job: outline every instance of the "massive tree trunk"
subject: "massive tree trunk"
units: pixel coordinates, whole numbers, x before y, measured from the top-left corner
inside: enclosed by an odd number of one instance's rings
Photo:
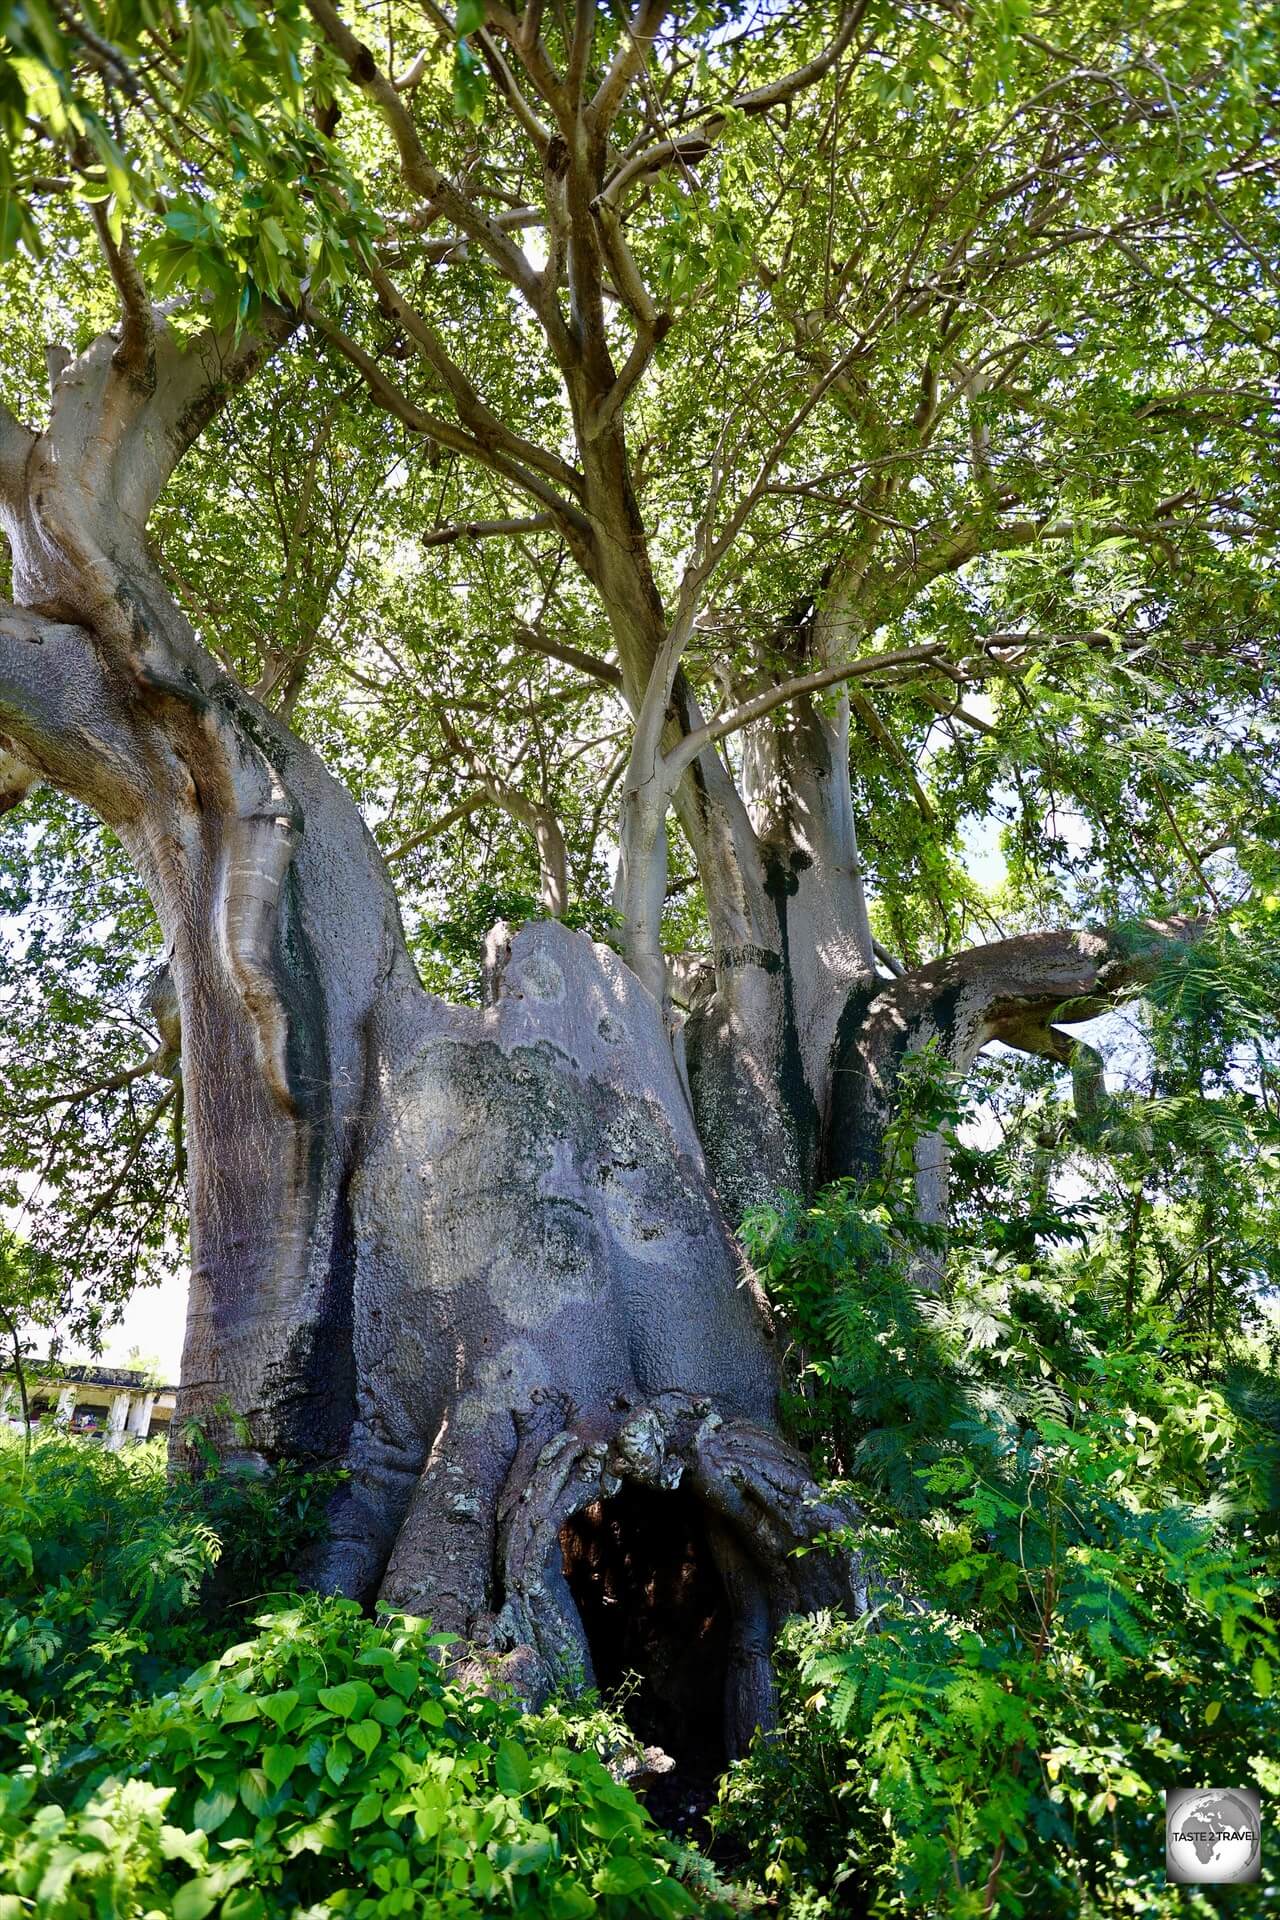
[[[10,800],[40,776],[88,803],[120,836],[144,878],[160,920],[178,1005],[189,1138],[192,1280],[179,1421],[198,1419],[227,1456],[324,1459],[349,1469],[315,1581],[434,1618],[537,1691],[593,1663],[571,1577],[570,1535],[632,1487],[685,1500],[722,1611],[726,1751],[771,1719],[770,1642],[779,1617],[801,1604],[859,1604],[855,1560],[793,1549],[850,1518],[824,1501],[775,1425],[776,1366],[767,1315],[743,1271],[710,1177],[661,1006],[615,954],[552,922],[494,938],[487,1007],[452,1009],[424,992],[407,957],[391,886],[353,803],[308,749],[214,663],[169,598],[145,545],[146,513],[183,446],[256,353],[211,339],[185,351],[159,327],[144,366],[110,338],[56,373],[49,426],[38,436],[10,422],[1,451],[17,605],[0,616],[0,770]]]
[[[50,421],[40,435],[0,418],[0,481],[18,604],[0,614],[0,810],[43,777],[84,801],[117,831],[145,879],[163,930],[178,1014],[189,1137],[192,1281],[179,1422],[198,1419],[227,1456],[324,1460],[348,1469],[328,1542],[308,1573],[317,1583],[429,1616],[535,1693],[594,1664],[591,1581],[607,1574],[652,1592],[646,1554],[691,1553],[715,1615],[726,1752],[772,1717],[770,1646],[780,1617],[798,1606],[863,1603],[856,1555],[794,1550],[854,1519],[824,1499],[776,1426],[777,1367],[767,1313],[742,1267],[729,1226],[749,1202],[874,1163],[904,1050],[935,1036],[958,1067],[991,1037],[1065,1058],[1070,1044],[1051,1024],[1065,1000],[1086,1011],[1143,970],[1176,929],[1154,928],[1126,947],[1102,935],[1043,935],[956,957],[889,984],[876,977],[853,828],[845,705],[800,705],[747,740],[744,795],[712,748],[690,764],[675,799],[698,856],[716,944],[711,990],[693,1006],[683,1077],[659,980],[647,985],[614,953],[551,921],[493,935],[484,1008],[454,1009],[424,992],[407,955],[392,887],[354,804],[305,745],[216,665],[172,603],[146,545],[146,516],[184,446],[272,342],[179,341],[135,312],[122,333],[55,367]],[[678,686],[665,729],[697,726],[688,691]],[[925,1208],[942,1211],[942,1163],[921,1170]],[[672,1501],[665,1546],[651,1502]]]

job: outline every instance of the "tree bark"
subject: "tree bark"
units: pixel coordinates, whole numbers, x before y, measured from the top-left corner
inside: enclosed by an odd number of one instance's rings
[[[823,1146],[841,1014],[853,990],[875,979],[873,950],[861,876],[849,781],[848,703],[842,693],[832,697],[830,715],[808,698],[751,730],[744,744],[744,789],[754,840],[750,853],[767,906],[753,941],[716,944],[713,990],[693,1004],[685,1036],[691,1091],[719,1191],[734,1219],[785,1188],[807,1195],[824,1176]]]

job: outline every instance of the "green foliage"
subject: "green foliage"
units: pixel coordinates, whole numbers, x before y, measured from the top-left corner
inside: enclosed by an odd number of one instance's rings
[[[333,1477],[286,1466],[263,1478],[167,1477],[162,1441],[116,1453],[55,1433],[41,1436],[28,1455],[10,1434],[0,1440],[0,1755],[11,1761],[15,1747],[55,1748],[73,1735],[91,1736],[98,1717],[119,1707],[135,1690],[168,1684],[238,1629],[226,1610],[235,1599],[279,1585],[307,1542],[321,1533]]]
[[[156,1058],[160,1038],[146,1004],[147,986],[159,960],[160,936],[145,894],[117,841],[64,796],[44,787],[28,801],[18,828],[0,838],[0,914],[15,931],[0,944],[0,1200],[43,1278],[38,1295],[9,1272],[0,1274],[0,1310],[10,1309],[52,1344],[55,1326],[66,1339],[93,1347],[124,1298],[171,1268],[182,1243],[181,1095],[177,1082]]]
[[[250,1920],[316,1909],[362,1919],[425,1912],[456,1916],[525,1911],[563,1920],[595,1914],[673,1917],[695,1911],[696,1901],[670,1873],[674,1852],[596,1755],[557,1743],[511,1701],[450,1682],[440,1656],[447,1641],[419,1621],[370,1623],[351,1602],[312,1599],[259,1616],[256,1636],[199,1669],[173,1691],[98,1729],[96,1749],[40,1780],[30,1771],[9,1777],[0,1825],[14,1887],[51,1920],[86,1920],[113,1899],[120,1917],[162,1912],[176,1920]]]
[[[1215,1345],[1206,1350],[1193,1300],[1169,1296],[1142,1240],[1177,1230],[1184,1173],[1172,1160],[1148,1223],[1111,1235],[1102,1206],[1052,1200],[1040,1169],[1024,1207],[1016,1176],[1018,1128],[995,1153],[957,1146],[964,1106],[927,1057],[908,1063],[908,1094],[882,1177],[754,1216],[749,1241],[793,1341],[789,1419],[864,1510],[851,1542],[867,1562],[874,1602],[867,1618],[798,1620],[786,1632],[783,1729],[725,1781],[719,1818],[796,1916],[842,1912],[841,1900],[866,1897],[873,1912],[947,1915],[1157,1913],[1196,1910],[1194,1893],[1159,1893],[1164,1788],[1192,1780],[1275,1787],[1279,1460],[1275,1365],[1223,1290]],[[1182,1155],[1214,1138],[1229,1158],[1241,1150],[1238,1128],[1211,1129],[1215,1103],[1185,1068],[1197,1016],[1209,1007],[1236,1031],[1222,972],[1209,959],[1156,993],[1178,1011],[1158,1053]],[[954,1140],[959,1207],[944,1287],[928,1292],[918,1260],[938,1254],[910,1215],[906,1176],[915,1137],[940,1125]],[[1123,1160],[1134,1101],[1117,1101],[1115,1151]],[[1267,989],[1254,971],[1245,1010]],[[1106,1164],[1095,1127],[1091,1160]]]
[[[38,1441],[28,1459],[11,1443],[0,1453],[0,1920],[141,1920],[145,1914],[180,1920],[267,1920],[306,1911],[354,1916],[534,1914],[563,1919],[722,1912],[708,1868],[663,1838],[605,1764],[627,1735],[604,1710],[558,1708],[530,1717],[501,1685],[487,1692],[449,1676],[446,1637],[409,1618],[372,1623],[349,1601],[277,1597],[246,1626],[243,1608],[317,1530],[326,1481],[290,1471],[261,1480],[196,1479],[167,1484],[158,1447],[117,1455],[57,1436]]]

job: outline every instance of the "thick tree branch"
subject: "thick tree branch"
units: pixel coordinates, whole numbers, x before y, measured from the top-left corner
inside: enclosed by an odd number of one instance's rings
[[[1166,920],[1147,919],[1110,928],[1031,932],[934,960],[882,989],[868,1015],[867,1026],[885,1035],[937,1032],[954,1065],[965,1069],[981,1047],[996,1039],[1017,1048],[1047,1020],[1056,1024],[1086,1020],[1108,1010],[1122,995],[1150,981],[1177,952],[1199,941],[1212,923],[1204,919],[1177,917]]]
[[[85,629],[46,618],[22,608],[0,605],[0,729],[11,751],[16,747],[20,781],[42,775],[84,797],[119,800],[133,790],[133,770],[118,750],[128,731],[90,635]]]
[[[858,991],[851,1041],[837,1062],[832,1081],[827,1160],[830,1173],[867,1175],[879,1165],[885,1127],[892,1112],[899,1071],[907,1054],[934,1044],[953,1071],[966,1072],[981,1049],[993,1041],[1052,1057],[1072,1067],[1086,1116],[1097,1108],[1098,1068],[1057,1025],[1096,1016],[1151,979],[1178,952],[1202,938],[1210,922],[1181,918],[1139,921],[1107,929],[1033,932],[947,956],[890,982],[880,982],[868,1003]],[[946,1216],[946,1144],[936,1136],[921,1142],[917,1157],[917,1201],[921,1218],[943,1223]],[[940,1274],[927,1262],[921,1284],[936,1285]]]
[[[155,424],[168,434],[172,449],[171,470],[233,393],[239,390],[296,330],[301,315],[265,300],[252,332],[207,328],[193,338],[181,339],[171,331],[159,308],[154,310],[157,362],[156,390],[151,404]]]
[[[478,444],[506,452],[523,467],[542,473],[558,487],[580,498],[584,487],[581,476],[561,458],[514,432],[491,410],[449,352],[433,326],[401,293],[381,266],[371,262],[367,270],[371,282],[388,310],[409,334],[454,403],[460,420]]]
[[[628,90],[649,59],[654,41],[671,8],[670,0],[641,0],[641,4],[624,28],[620,44],[612,62],[586,112],[587,121],[596,137],[606,136],[616,118]]]
[[[550,511],[524,518],[514,517],[462,522],[429,531],[420,536],[420,543],[425,549],[450,544],[463,539],[480,539],[533,532],[551,528],[556,524]]]
[[[562,919],[569,903],[568,858],[563,833],[553,811],[549,806],[531,799],[492,772],[482,772],[480,777],[491,800],[533,835],[538,854],[540,875],[539,893],[541,906],[549,918]]]
[[[37,441],[37,435],[20,421],[4,402],[0,400],[0,499],[7,502],[16,500],[20,495],[29,457]]]
[[[104,202],[93,203],[94,222],[109,269],[121,301],[122,315],[121,341],[113,358],[114,365],[132,381],[152,391],[156,378],[156,338],[155,319],[150,298],[128,239],[123,235],[118,239],[113,235]]]
[[[20,804],[25,795],[36,782],[38,777],[35,771],[20,758],[0,744],[0,818]]]
[[[620,693],[623,689],[623,676],[616,666],[569,643],[549,637],[533,627],[522,625],[516,628],[516,637],[521,645],[570,666]]]

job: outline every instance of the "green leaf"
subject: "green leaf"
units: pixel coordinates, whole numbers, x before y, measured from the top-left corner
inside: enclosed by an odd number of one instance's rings
[[[398,1694],[407,1699],[419,1686],[420,1670],[414,1664],[404,1661],[398,1661],[387,1669],[384,1676],[388,1683]]]
[[[647,1886],[653,1871],[637,1859],[620,1854],[595,1872],[592,1884],[598,1892],[609,1895],[626,1895],[634,1893]]]
[[[384,1802],[383,1795],[368,1790],[356,1803],[350,1815],[350,1824],[353,1829],[373,1824],[381,1818]]]
[[[269,1746],[263,1753],[262,1770],[273,1787],[279,1788],[290,1778],[299,1761],[300,1755],[295,1747],[285,1744]]]
[[[266,1900],[261,1890],[255,1887],[242,1885],[234,1888],[225,1896],[221,1910],[220,1920],[266,1920],[267,1910]]]
[[[318,1697],[320,1703],[327,1711],[343,1719],[349,1719],[368,1711],[375,1698],[372,1688],[364,1681],[348,1681],[334,1687],[320,1689]]]
[[[255,1766],[242,1772],[239,1781],[239,1792],[241,1800],[252,1817],[256,1819],[263,1815],[272,1797],[272,1788],[263,1769]]]
[[[532,1767],[528,1753],[518,1742],[504,1739],[498,1746],[495,1767],[495,1777],[499,1789],[507,1795],[518,1797],[528,1790],[532,1779]]]
[[[229,1817],[236,1805],[238,1792],[224,1781],[220,1781],[197,1798],[194,1805],[193,1816],[195,1825],[208,1834],[215,1832]]]
[[[1272,1691],[1272,1669],[1265,1659],[1258,1657],[1253,1661],[1251,1671],[1253,1687],[1260,1697],[1269,1697]]]
[[[260,1712],[267,1717],[280,1729],[284,1729],[298,1704],[300,1696],[295,1689],[287,1689],[275,1694],[261,1698],[258,1703]]]
[[[172,1910],[173,1920],[204,1920],[216,1903],[219,1896],[216,1882],[202,1877],[187,1882],[178,1891],[174,1898]]]

